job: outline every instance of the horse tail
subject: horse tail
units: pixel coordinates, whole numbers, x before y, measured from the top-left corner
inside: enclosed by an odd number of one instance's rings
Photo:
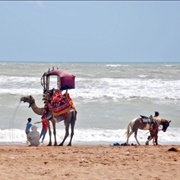
[[[131,122],[130,122],[127,127],[126,133],[125,133],[128,138],[130,130],[131,124]]]

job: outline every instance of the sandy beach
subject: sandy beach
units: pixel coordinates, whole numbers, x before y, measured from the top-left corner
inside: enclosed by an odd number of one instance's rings
[[[90,180],[95,179],[99,180],[101,179],[124,180],[130,179],[135,180],[171,180],[169,179],[178,180],[180,176],[180,145],[146,146],[127,146],[81,145],[75,145],[70,147],[66,146],[61,147],[57,146],[53,146],[49,147],[44,145],[37,147],[32,147],[12,145],[0,145],[0,157],[1,165],[0,163],[1,180],[17,179],[22,180],[22,179],[31,180],[38,180],[42,179],[45,180],[54,179],[69,180],[77,179],[84,180],[82,179]]]

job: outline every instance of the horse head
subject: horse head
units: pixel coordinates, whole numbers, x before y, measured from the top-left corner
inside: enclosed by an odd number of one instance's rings
[[[25,102],[29,103],[29,109],[32,105],[32,104],[36,103],[35,102],[34,98],[30,95],[31,96],[21,97],[20,101],[23,101],[25,104]]]
[[[166,132],[167,128],[168,128],[171,121],[172,120],[167,120],[163,119],[161,124],[162,126],[162,131],[165,132]]]

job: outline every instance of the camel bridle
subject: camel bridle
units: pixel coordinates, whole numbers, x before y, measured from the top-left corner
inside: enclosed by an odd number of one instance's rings
[[[34,98],[31,97],[33,96],[30,96],[29,101],[29,109],[35,102]],[[26,98],[27,100],[29,99],[27,98]]]

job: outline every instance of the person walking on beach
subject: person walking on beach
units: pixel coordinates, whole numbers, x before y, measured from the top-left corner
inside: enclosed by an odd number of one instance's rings
[[[28,123],[27,121],[26,126],[25,132],[27,137],[27,142],[28,140],[28,136],[30,132],[30,129],[32,125],[31,123],[32,119],[30,118],[27,119]]]
[[[158,117],[159,116],[159,112],[157,111],[155,111],[155,113],[154,117]]]
[[[48,129],[48,126],[45,119],[40,120],[42,121],[36,122],[33,124],[42,123],[42,128],[40,136],[40,140],[42,136],[41,144],[42,143],[43,143],[45,137]]]
[[[37,126],[33,125],[31,127],[31,131],[28,135],[28,140],[30,144],[29,146],[37,146],[41,143],[39,141],[40,139],[39,132],[37,130]]]
[[[155,111],[154,117],[151,116],[153,115],[150,116],[151,122],[150,130],[151,129],[152,131],[153,127],[154,123],[155,123],[153,118],[154,118],[158,117],[159,116],[159,112],[157,111]]]

